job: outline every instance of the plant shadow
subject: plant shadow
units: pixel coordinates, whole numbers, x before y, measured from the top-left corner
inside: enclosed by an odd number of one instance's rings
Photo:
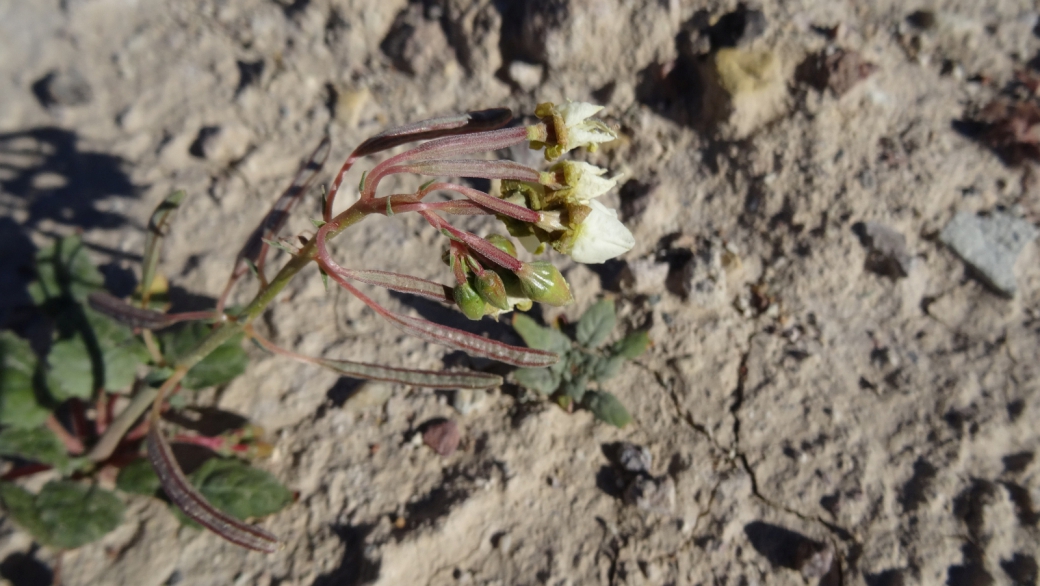
[[[359,586],[374,582],[379,576],[381,565],[381,559],[369,559],[365,545],[365,540],[376,526],[363,524],[361,525],[342,525],[332,526],[332,531],[337,535],[344,545],[344,555],[339,567],[316,578],[311,586]]]

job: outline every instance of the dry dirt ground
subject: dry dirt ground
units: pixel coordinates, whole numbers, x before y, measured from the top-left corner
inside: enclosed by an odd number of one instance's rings
[[[54,235],[80,230],[115,288],[132,288],[149,210],[174,187],[190,193],[168,238],[163,269],[187,303],[205,303],[221,290],[238,247],[325,132],[334,144],[323,182],[356,143],[390,125],[470,109],[503,106],[528,114],[538,101],[570,99],[600,102],[623,138],[586,159],[636,181],[605,197],[623,210],[638,244],[620,260],[600,266],[562,264],[578,301],[562,312],[572,319],[602,295],[617,299],[624,331],[649,327],[654,347],[609,384],[636,420],[624,431],[525,397],[512,385],[475,397],[397,386],[367,386],[256,351],[251,369],[227,387],[202,393],[194,401],[246,416],[267,429],[277,449],[262,465],[299,494],[299,501],[263,523],[287,544],[274,556],[244,551],[210,534],[185,528],[156,500],[129,498],[130,515],[106,539],[62,557],[66,585],[593,584],[1036,584],[1040,533],[1040,251],[1028,238],[1015,266],[1017,292],[1002,295],[944,243],[943,230],[958,213],[1011,216],[1028,227],[1040,221],[1040,188],[1028,157],[1001,156],[973,137],[966,121],[1029,69],[1040,47],[1036,5],[1026,0],[899,2],[765,1],[725,22],[736,3],[693,0],[313,0],[277,1],[0,0],[0,239],[4,321],[18,315],[27,258]],[[488,365],[399,334],[349,295],[325,291],[313,268],[291,285],[262,321],[271,338],[300,352],[426,368]],[[372,218],[335,242],[344,265],[398,270],[446,282],[441,237],[414,217]],[[6,521],[0,530],[0,568],[13,583],[30,584],[28,567],[56,559]],[[455,418],[464,433],[461,449],[445,459],[411,440],[415,428],[433,417]],[[731,45],[765,62],[751,81],[729,90],[712,75]],[[647,447],[654,481],[632,480],[612,462],[617,441]],[[439,306],[373,291],[390,309],[457,325],[465,321]],[[299,208],[284,234],[310,233],[319,205],[316,191]],[[507,326],[487,320],[470,328],[515,343]],[[630,482],[643,482],[643,498],[624,498]],[[1027,122],[1022,149],[1036,148]],[[250,280],[237,295],[244,302],[255,286]]]

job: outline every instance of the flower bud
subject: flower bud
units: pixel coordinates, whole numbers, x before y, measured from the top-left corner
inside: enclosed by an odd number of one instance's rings
[[[457,285],[454,289],[453,295],[456,303],[465,315],[472,320],[478,320],[482,318],[485,313],[485,302],[472,286],[467,282]]]
[[[505,286],[500,276],[493,271],[486,270],[481,273],[476,275],[473,280],[474,288],[477,293],[484,301],[493,306],[503,310],[508,310],[510,307],[507,300],[507,295]]]
[[[547,261],[536,261],[530,263],[526,263],[515,273],[520,281],[521,289],[526,297],[534,301],[556,306],[562,306],[570,303],[573,299],[569,286],[557,268]]]
[[[515,246],[511,240],[504,236],[499,234],[492,234],[485,239],[493,245],[493,246],[515,258],[517,257],[517,252]]]

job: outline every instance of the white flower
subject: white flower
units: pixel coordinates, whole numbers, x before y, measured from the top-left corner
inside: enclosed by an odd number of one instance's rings
[[[590,120],[590,117],[602,110],[604,107],[583,102],[569,102],[557,108],[566,127],[567,139],[564,152],[582,146],[594,148],[596,144],[613,141],[617,138],[617,134],[602,122],[598,120]]]
[[[617,184],[617,177],[608,179],[602,177],[607,170],[584,162],[566,161],[553,166],[553,170],[562,171],[564,178],[564,188],[559,190],[568,202],[586,205],[593,199],[607,192]]]
[[[631,233],[618,218],[616,210],[608,208],[598,201],[592,199],[588,204],[591,210],[582,223],[574,227],[568,239],[569,254],[577,262],[588,264],[597,264],[618,256],[632,249],[636,241]]]
[[[535,110],[535,115],[541,119],[542,124],[527,127],[529,140],[533,149],[545,148],[546,160],[555,160],[564,153],[579,147],[585,147],[594,152],[599,144],[612,141],[617,138],[617,133],[600,120],[591,117],[604,107],[582,102],[569,102],[560,107],[550,102],[539,104]]]

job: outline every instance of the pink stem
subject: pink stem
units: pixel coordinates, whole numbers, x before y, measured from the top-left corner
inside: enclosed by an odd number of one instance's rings
[[[377,165],[367,176],[361,198],[368,199],[374,197],[379,181],[389,173],[390,168],[411,161],[419,161],[453,157],[480,152],[494,151],[527,141],[527,127],[521,127],[511,128],[458,136],[452,136],[429,141],[415,148],[390,158]]]
[[[496,247],[486,240],[471,233],[456,229],[437,215],[427,211],[418,212],[433,226],[439,230],[447,232],[451,237],[464,243],[472,250],[480,254],[489,260],[513,272],[517,271],[523,266],[522,262]]]

